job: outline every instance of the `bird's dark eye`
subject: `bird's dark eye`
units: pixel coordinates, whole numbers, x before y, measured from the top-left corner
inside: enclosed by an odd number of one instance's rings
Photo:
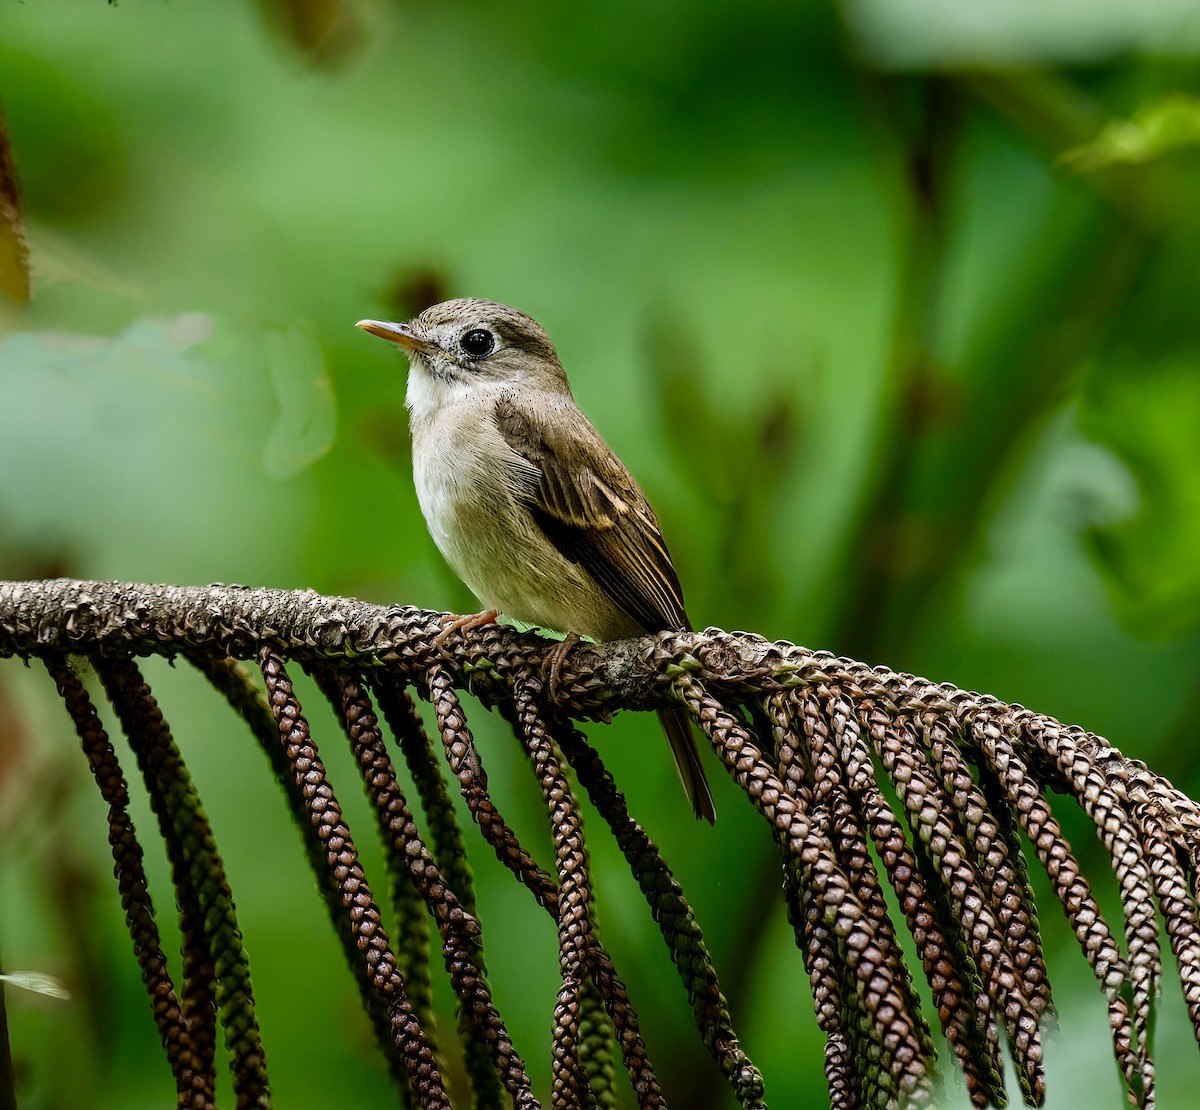
[[[483,358],[490,354],[495,348],[495,337],[491,332],[485,329],[474,329],[464,334],[460,339],[460,347],[468,357],[476,359]]]

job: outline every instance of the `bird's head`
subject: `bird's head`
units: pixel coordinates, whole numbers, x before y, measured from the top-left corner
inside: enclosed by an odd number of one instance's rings
[[[406,324],[363,319],[355,325],[404,349],[410,361],[408,404],[415,412],[427,403],[439,405],[468,396],[483,385],[508,385],[570,395],[567,380],[555,350],[545,330],[530,317],[506,305],[480,299],[458,299],[432,305]]]

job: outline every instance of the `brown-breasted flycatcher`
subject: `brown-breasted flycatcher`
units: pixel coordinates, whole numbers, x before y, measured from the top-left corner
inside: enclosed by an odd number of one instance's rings
[[[535,320],[504,304],[462,298],[431,306],[407,324],[365,320],[356,325],[403,348],[411,362],[407,388],[416,490],[430,533],[446,560],[486,609],[481,622],[503,614],[523,624],[606,641],[671,629],[690,630],[681,588],[655,515],[634,478],[575,403],[563,368],[545,330]],[[715,820],[713,803],[685,712],[675,707],[659,712],[683,785],[697,817]]]

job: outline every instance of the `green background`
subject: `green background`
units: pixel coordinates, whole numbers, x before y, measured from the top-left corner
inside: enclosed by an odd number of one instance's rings
[[[0,0],[0,84],[32,256],[34,298],[0,304],[0,576],[251,583],[470,612],[474,602],[441,563],[421,521],[410,479],[401,358],[351,325],[360,317],[404,318],[441,296],[477,295],[518,305],[550,329],[585,410],[641,480],[662,519],[696,624],[748,629],[994,694],[1087,726],[1197,794],[1194,723],[1200,708],[1200,159],[1200,20],[1182,3],[978,3],[968,16],[932,0],[575,5],[271,0],[190,5],[162,0]],[[169,1105],[173,1090],[121,924],[100,804],[45,674],[0,666],[0,947],[6,968],[56,973],[74,992],[70,1003],[6,992],[23,1107]],[[250,738],[190,673],[146,665],[206,803],[237,897],[279,1107],[395,1104],[279,794]],[[653,720],[626,716],[590,733],[696,905],[744,1041],[777,1108],[826,1104],[821,1045],[801,961],[784,922],[768,832],[711,760],[719,818],[716,829],[692,825]],[[694,1034],[683,993],[624,865],[598,836],[591,842],[603,933],[627,982],[668,1096],[677,1107],[731,1106]],[[552,927],[482,851],[474,858],[497,1002],[544,1093],[557,971]],[[1050,1106],[1120,1105],[1103,1004],[1057,908],[1042,910],[1062,1023],[1047,1045]],[[535,785],[505,731],[473,711],[494,790],[520,833],[547,859]],[[1185,1105],[1200,1079],[1199,1056],[1170,972],[1156,1038],[1161,1106]],[[369,819],[328,716],[312,714],[370,875],[381,875]],[[1069,804],[1061,814],[1108,907],[1114,899],[1092,832]],[[147,862],[170,937],[168,869],[150,841]],[[965,1106],[962,1084],[949,1073],[941,1101]]]

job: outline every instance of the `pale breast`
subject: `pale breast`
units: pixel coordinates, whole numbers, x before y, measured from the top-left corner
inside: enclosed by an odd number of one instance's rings
[[[508,481],[509,463],[516,458],[495,429],[488,404],[483,412],[468,404],[452,406],[413,419],[414,478],[418,499],[432,537],[449,564],[486,609],[494,609],[521,623],[562,632],[574,632],[602,640],[637,634],[642,630],[621,611],[588,573],[562,556],[543,534],[526,507],[514,495]]]

